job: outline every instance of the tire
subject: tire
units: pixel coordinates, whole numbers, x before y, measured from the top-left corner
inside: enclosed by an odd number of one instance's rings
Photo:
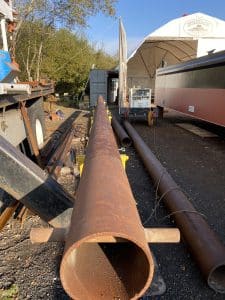
[[[27,112],[30,120],[31,126],[37,142],[38,148],[41,149],[44,143],[45,135],[45,122],[43,106],[43,99],[41,98],[34,102],[28,108]]]

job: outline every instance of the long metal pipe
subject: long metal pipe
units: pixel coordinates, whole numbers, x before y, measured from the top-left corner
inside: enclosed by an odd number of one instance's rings
[[[67,135],[71,131],[71,127],[75,126],[75,124],[79,124],[80,119],[84,116],[84,112],[81,112],[77,115],[76,111],[68,120],[72,120],[72,124],[66,121],[56,130],[60,133],[60,137],[55,141],[53,143],[49,141],[45,147],[41,150],[41,154],[42,158],[45,162],[45,163],[48,167],[47,168],[52,165],[57,160],[59,156],[59,152],[61,151],[61,147],[65,140]]]
[[[160,194],[165,204],[169,211],[174,213],[174,218],[176,223],[188,245],[210,287],[216,291],[221,293],[225,293],[225,248],[215,233],[203,218],[197,211],[166,170],[152,152],[129,122],[125,120],[124,124],[127,131],[133,141],[134,146],[142,159],[147,170],[157,185],[159,194]]]
[[[65,162],[67,155],[69,152],[71,148],[72,141],[74,137],[74,129],[71,129],[71,130],[68,135],[65,146],[60,155],[59,160],[57,160],[54,167],[53,174],[56,179],[59,177],[60,173],[61,170]]]
[[[60,276],[64,288],[71,298],[92,300],[107,299],[138,299],[146,290],[152,281],[154,266],[152,256],[146,241],[145,235],[127,177],[122,165],[113,132],[108,119],[103,98],[99,97],[92,128],[87,149],[84,167],[78,189],[70,226],[66,241],[65,249],[60,269]],[[121,242],[104,243],[104,240],[117,239]],[[127,243],[121,243],[122,238]],[[95,239],[96,242],[89,243]]]
[[[118,121],[116,117],[113,116],[112,121],[111,119],[111,124],[116,134],[117,135],[122,146],[129,146],[131,145],[131,141],[130,137],[129,137],[124,129]]]
[[[59,145],[54,153],[54,154],[49,161],[46,167],[46,169],[53,177],[57,179],[59,176],[61,168],[62,168],[66,158],[66,156],[69,151],[71,147],[72,140],[74,136],[74,128],[72,127],[67,133],[64,139],[60,145]]]
[[[69,126],[65,128],[64,129],[63,133],[61,133],[59,138],[58,139],[58,140],[53,143],[51,142],[47,143],[46,147],[43,147],[45,148],[41,150],[41,154],[42,158],[48,169],[57,159],[59,155],[59,150],[58,150],[63,143],[68,133],[71,129],[71,127]],[[51,170],[50,170],[47,172],[51,172]]]

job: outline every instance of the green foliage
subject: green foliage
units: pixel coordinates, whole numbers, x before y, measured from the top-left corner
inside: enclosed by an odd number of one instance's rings
[[[40,73],[40,78],[50,78],[56,82],[56,90],[59,92],[69,92],[75,94],[79,94],[83,89],[86,83],[90,70],[94,64],[95,68],[110,69],[116,66],[116,59],[108,55],[101,50],[96,51],[93,46],[88,43],[87,39],[69,31],[68,29],[61,29],[57,30],[40,22],[32,22],[28,21],[23,23],[21,28],[16,50],[16,57],[22,71],[20,76],[20,80],[36,80],[38,72]],[[39,57],[39,53],[40,45],[42,45],[41,57]],[[37,72],[37,65],[41,67]]]
[[[55,80],[58,91],[79,93],[85,85],[90,69],[94,64],[96,68],[113,68],[116,64],[115,59],[106,54],[102,50],[97,51],[90,45],[87,40],[71,32],[67,28],[73,28],[77,26],[83,27],[87,26],[87,21],[89,17],[101,12],[112,17],[115,13],[115,4],[118,0],[15,0],[14,4],[19,14],[19,21],[17,25],[17,31],[14,32],[12,40],[11,51],[13,56],[15,55],[22,71],[20,75],[20,80],[38,80],[45,77]],[[61,29],[56,30],[56,26]]]
[[[22,19],[27,20],[42,20],[45,24],[49,25],[66,26],[71,28],[76,25],[87,26],[87,18],[100,12],[106,15],[113,16],[115,13],[115,4],[118,0],[15,0],[14,3]]]
[[[26,80],[39,79],[37,74],[38,68],[42,61],[43,54],[42,52],[43,46],[48,40],[54,31],[50,26],[46,26],[40,21],[33,22],[29,21],[23,23],[20,29],[18,36],[18,40],[16,46],[16,56],[21,68],[23,71],[19,79]]]
[[[11,285],[9,289],[3,290],[0,289],[0,300],[12,300],[17,298],[19,290],[18,286],[16,284],[12,284],[14,285]]]

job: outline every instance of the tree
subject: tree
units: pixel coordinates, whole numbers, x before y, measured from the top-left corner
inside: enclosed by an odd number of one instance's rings
[[[20,21],[18,25],[19,29],[23,21],[28,20],[34,21],[35,20],[40,20],[45,24],[53,26],[74,28],[74,26],[87,26],[87,18],[100,12],[110,16],[115,15],[115,4],[118,0],[15,0],[15,5],[19,13]]]
[[[56,83],[57,89],[61,92],[80,93],[86,82],[92,65],[98,68],[113,68],[116,64],[116,60],[110,56],[106,54],[101,50],[96,51],[93,46],[91,46],[85,38],[74,33],[66,29],[55,30],[54,28],[44,25],[40,22],[32,22],[28,21],[23,23],[20,32],[20,36],[17,47],[17,59],[23,71],[19,79],[25,80],[38,79],[40,74],[42,78],[52,78]],[[39,56],[40,50],[39,45],[42,45],[42,53],[38,71],[36,65],[39,60]],[[43,39],[43,32],[45,33],[45,37],[48,36],[48,38]]]
[[[105,53],[103,50],[99,49],[95,54],[95,61],[94,59],[95,68],[102,69],[110,69],[116,66],[117,62],[117,56],[111,56]]]
[[[56,88],[63,92],[65,91],[77,94],[81,92],[85,85],[92,65],[94,65],[99,68],[112,68],[116,66],[116,60],[102,51],[97,51],[88,43],[87,39],[65,29],[61,29],[55,32],[55,33],[49,41],[43,53],[42,72],[57,82]]]
[[[65,86],[73,93],[79,93],[80,89],[82,86],[93,63],[93,59],[94,53],[93,49],[89,45],[87,40],[65,29],[60,30],[56,31],[49,41],[44,50],[42,69],[43,73],[54,79],[60,85],[61,89]]]
[[[43,47],[46,43],[49,35],[50,37],[54,31],[51,27],[44,26],[42,22],[38,21],[34,22],[27,21],[22,24],[18,38],[16,50],[16,56],[21,68],[25,72],[22,72],[22,79],[30,81],[35,80],[40,80],[40,71],[42,59],[42,53]]]
[[[77,25],[82,27],[87,26],[87,20],[89,16],[94,15],[100,11],[107,15],[113,16],[115,14],[115,10],[114,6],[117,0],[15,0],[15,5],[19,13],[19,19],[16,31],[13,33],[11,51],[13,57],[20,55],[20,59],[26,70],[28,80],[35,79],[39,81],[41,65],[43,58],[43,50],[52,32],[52,29],[56,27],[68,27],[73,28]],[[22,35],[25,37],[27,48],[22,47],[21,43],[22,39],[21,40]],[[36,67],[35,76],[33,70],[34,66]],[[23,34],[19,34],[23,28]],[[18,43],[20,43],[19,51],[18,50]],[[18,52],[22,49],[22,53]]]

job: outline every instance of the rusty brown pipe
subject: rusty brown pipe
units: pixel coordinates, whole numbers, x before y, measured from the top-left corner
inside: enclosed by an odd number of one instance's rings
[[[8,221],[12,216],[15,211],[19,205],[20,204],[16,199],[12,199],[12,201],[10,203],[4,210],[0,215],[0,231],[2,230]]]
[[[148,288],[152,280],[154,268],[153,259],[146,240],[145,235],[131,190],[121,162],[113,132],[108,119],[103,99],[99,97],[89,141],[83,170],[72,215],[70,228],[67,236],[65,249],[60,268],[60,275],[63,287],[71,298],[84,300],[115,299],[138,299]],[[109,238],[124,239],[127,243],[110,243],[98,242]],[[93,243],[87,242],[96,238],[97,242]]]
[[[53,160],[54,162],[57,158],[59,154],[58,154],[61,149],[60,149],[66,138],[71,129],[70,126],[69,126],[64,129],[63,133],[61,133],[59,138],[52,144],[53,143],[48,143],[44,149],[42,149],[41,154],[45,164],[50,166],[52,163]],[[80,115],[76,118],[78,119]],[[47,150],[46,148],[47,146]]]
[[[111,124],[116,134],[117,135],[122,146],[127,147],[125,146],[130,146],[131,144],[131,140],[129,136],[128,136],[126,132],[123,128],[119,122],[116,118],[116,117],[113,116],[112,121],[111,119]]]
[[[53,154],[49,160],[47,165],[46,168],[45,168],[48,173],[53,174],[54,171],[57,163],[59,161],[63,151],[65,148],[67,144],[69,136],[70,136],[71,130],[68,130],[64,138],[65,139],[61,141],[56,150]]]
[[[169,211],[175,213],[174,216],[176,223],[188,245],[200,268],[210,287],[216,291],[221,293],[225,293],[225,247],[218,238],[216,234],[209,226],[200,214],[196,211],[194,207],[177,185],[170,175],[157,159],[136,131],[127,120],[124,123],[125,127],[133,142],[133,143],[145,166],[150,175],[158,186],[158,191]]]
[[[60,173],[61,170],[65,162],[67,155],[70,150],[72,142],[74,135],[74,130],[71,130],[66,142],[65,146],[58,160],[57,160],[55,165],[54,168],[53,174],[56,179],[59,177]]]
[[[46,167],[46,171],[54,176],[55,180],[59,177],[61,169],[62,168],[64,163],[65,163],[66,157],[71,147],[72,141],[74,136],[75,130],[76,125],[79,124],[80,119],[85,115],[81,112],[76,119],[73,122],[71,127],[66,128],[65,132],[61,135],[57,143],[57,146],[55,151],[50,158],[48,162]]]
[[[66,156],[70,150],[72,142],[74,135],[74,130],[73,128],[69,131],[68,131],[66,136],[63,142],[58,147],[52,159],[51,158],[46,168],[47,171],[51,174],[52,174],[55,179],[59,178],[60,172],[65,162],[66,158]]]

